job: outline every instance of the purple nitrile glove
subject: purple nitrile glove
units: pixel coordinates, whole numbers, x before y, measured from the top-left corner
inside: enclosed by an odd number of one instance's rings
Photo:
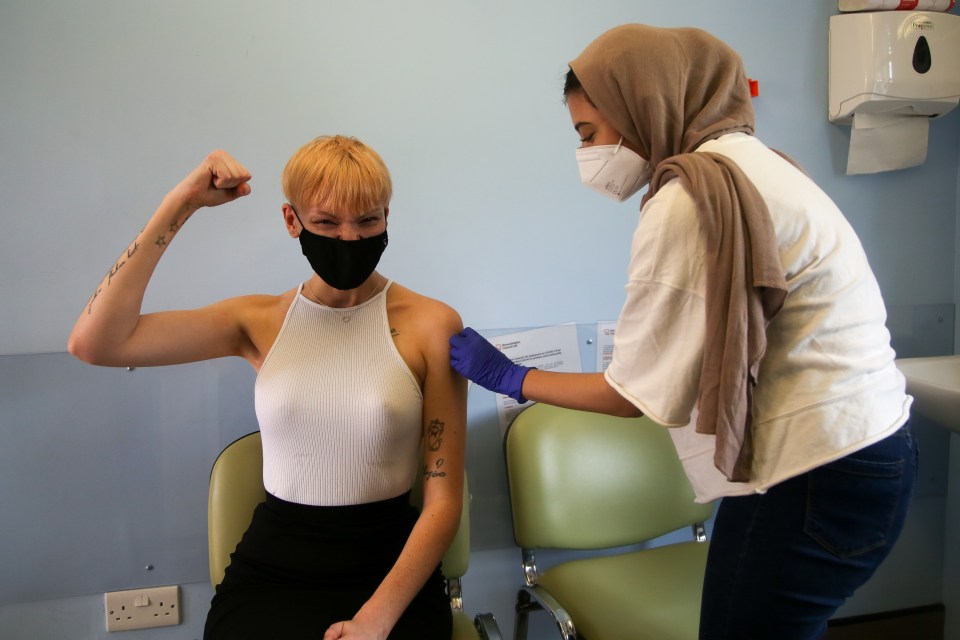
[[[521,403],[527,402],[522,393],[523,380],[530,368],[515,364],[496,347],[471,328],[467,327],[458,334],[453,335],[450,339],[450,350],[451,366],[460,374],[489,390],[506,395]]]

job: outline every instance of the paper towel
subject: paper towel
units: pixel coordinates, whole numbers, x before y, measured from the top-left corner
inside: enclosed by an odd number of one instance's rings
[[[847,175],[874,173],[905,168],[920,165],[925,163],[928,139],[929,118],[921,116],[909,116],[878,114],[856,113],[853,118],[847,168]]]

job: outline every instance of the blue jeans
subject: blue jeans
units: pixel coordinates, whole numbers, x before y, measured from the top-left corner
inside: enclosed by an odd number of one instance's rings
[[[810,640],[823,637],[828,619],[847,598],[868,579],[890,551],[903,527],[917,472],[918,452],[908,424],[882,441],[771,488],[766,493],[723,499],[718,510],[710,543],[702,600],[700,640]]]

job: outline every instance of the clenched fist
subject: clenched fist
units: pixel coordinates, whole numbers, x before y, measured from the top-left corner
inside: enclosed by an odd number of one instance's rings
[[[212,152],[185,178],[172,190],[170,195],[178,199],[185,206],[192,209],[216,206],[230,202],[251,192],[251,188],[248,183],[252,177],[248,170],[225,151],[217,150]]]

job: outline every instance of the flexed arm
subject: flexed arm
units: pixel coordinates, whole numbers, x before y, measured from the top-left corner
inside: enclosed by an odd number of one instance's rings
[[[236,300],[228,300],[199,310],[141,315],[141,307],[146,287],[165,249],[186,222],[198,209],[227,203],[250,193],[250,173],[226,152],[214,151],[183,180],[169,192],[139,235],[110,268],[83,309],[67,342],[70,353],[89,363],[110,366],[145,366],[190,361],[231,354],[241,339],[236,321]]]

